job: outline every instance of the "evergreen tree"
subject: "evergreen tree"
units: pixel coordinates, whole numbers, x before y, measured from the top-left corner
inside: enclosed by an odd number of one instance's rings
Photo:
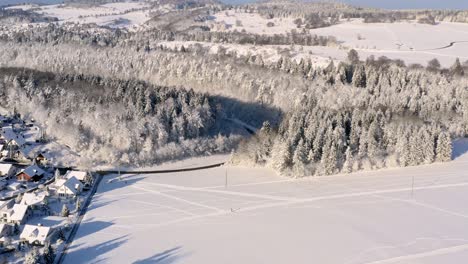
[[[357,66],[354,72],[352,79],[352,83],[355,87],[359,87],[362,88],[366,87],[366,83],[367,81],[366,76],[365,69],[363,65],[358,65],[360,66]]]
[[[60,169],[56,169],[54,175],[55,181],[57,181],[61,178],[61,174],[59,170]]]
[[[359,55],[357,51],[353,49],[352,49],[348,52],[347,56],[347,59],[350,64],[352,65],[354,64],[358,64],[360,60],[359,57]]]
[[[424,130],[421,137],[422,137],[423,143],[423,149],[424,155],[423,153],[424,159],[424,163],[427,164],[433,163],[435,158],[435,153],[434,155],[435,147],[434,140],[433,136],[426,131]]]
[[[37,248],[35,247],[34,247],[26,254],[25,259],[25,264],[39,264],[41,260],[41,257]]]
[[[282,142],[275,144],[272,157],[273,167],[277,170],[281,172],[283,171],[291,165],[292,161],[291,148],[289,142],[285,141],[286,140],[281,140]]]
[[[456,76],[463,76],[464,74],[464,70],[460,62],[459,58],[457,58],[455,62],[450,69],[450,71],[451,75]]]
[[[437,141],[436,156],[436,161],[441,162],[446,162],[451,160],[452,152],[452,144],[451,139],[449,134],[445,132],[442,132],[439,136]]]
[[[307,155],[304,142],[301,138],[296,148],[294,153],[292,162],[295,169],[296,173],[301,174],[297,176],[303,176],[304,173],[303,168],[304,170],[304,166],[307,160]]]
[[[337,172],[337,155],[336,148],[333,143],[328,150],[324,159],[325,160],[324,167],[324,171],[325,175],[331,175]]]
[[[350,147],[347,147],[345,154],[345,161],[343,165],[342,172],[347,174],[352,172],[353,170],[353,162],[354,164],[353,155]]]
[[[69,210],[66,204],[64,204],[61,211],[61,216],[64,217],[68,217],[69,215]]]
[[[53,264],[55,259],[55,252],[50,243],[51,242],[47,242],[44,247],[43,254],[43,256],[44,264]]]

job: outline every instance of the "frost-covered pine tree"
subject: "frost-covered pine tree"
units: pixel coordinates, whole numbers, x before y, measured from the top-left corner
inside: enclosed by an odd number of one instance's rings
[[[289,144],[286,140],[278,139],[282,142],[277,142],[274,146],[273,150],[272,151],[272,164],[275,169],[279,171],[283,171],[291,165],[292,161],[291,148]]]
[[[43,256],[44,264],[53,264],[55,259],[55,252],[50,243],[51,242],[47,242],[44,247],[43,254]]]
[[[355,70],[352,79],[352,83],[355,87],[359,87],[362,88],[366,87],[366,76],[365,69],[363,65],[359,65]]]
[[[41,257],[37,248],[35,247],[34,247],[26,254],[25,259],[25,264],[36,264],[40,263],[41,259]]]
[[[307,155],[304,142],[301,138],[294,152],[293,158],[292,160],[294,168],[296,173],[301,174],[296,176],[303,176],[304,172],[304,166],[306,162],[307,158]]]
[[[409,146],[410,152],[409,165],[414,166],[418,165],[423,163],[424,159],[424,152],[423,143],[419,134],[417,134],[411,136],[409,142],[410,148]]]
[[[457,58],[455,62],[451,67],[450,69],[450,73],[455,76],[463,76],[464,74],[464,70],[460,62],[459,58]]]
[[[64,217],[68,217],[69,215],[69,210],[66,204],[64,204],[61,211],[61,216]]]
[[[428,132],[424,130],[421,136],[423,144],[423,150],[424,162],[425,164],[429,164],[433,163],[435,158],[434,149],[435,145],[433,136]]]
[[[333,143],[330,147],[325,148],[322,156],[322,160],[323,172],[326,175],[331,175],[335,173],[336,173],[337,167],[337,153],[336,148]]]
[[[343,164],[342,172],[348,174],[346,173],[351,173],[353,169],[353,162],[354,164],[353,155],[350,147],[348,146],[345,153],[345,161]]]
[[[81,211],[82,204],[82,200],[81,199],[77,199],[76,204],[76,208],[75,208],[77,213],[78,212],[79,212],[80,209]]]
[[[446,162],[451,160],[452,152],[452,144],[450,136],[447,132],[442,132],[439,136],[437,141],[436,156],[436,161],[441,162]]]
[[[60,169],[56,169],[54,175],[55,181],[57,181],[61,178],[61,174],[59,170]]]

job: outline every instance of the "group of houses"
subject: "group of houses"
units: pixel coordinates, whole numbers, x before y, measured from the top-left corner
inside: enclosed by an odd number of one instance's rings
[[[9,159],[11,160],[28,162],[32,161],[39,164],[45,164],[51,158],[46,151],[42,151],[35,148],[37,140],[31,141],[26,140],[20,128],[15,128],[12,123],[11,125],[7,126],[1,128],[0,135],[0,155],[2,159]],[[37,126],[35,129],[39,129]],[[41,131],[35,131],[38,133]]]
[[[49,206],[51,202],[54,203],[75,199],[92,180],[92,176],[88,173],[83,171],[67,171],[63,176],[57,171],[53,182],[31,192],[24,193],[15,199],[11,199],[0,205],[0,244],[4,242],[7,238],[15,235],[15,233],[20,233],[19,238],[19,242],[37,245],[44,245],[55,231],[56,226],[47,226],[40,224],[28,224],[28,221],[35,218],[37,223],[37,218],[51,217],[53,213]],[[17,179],[33,180],[34,175],[43,175],[45,172],[36,165],[33,165],[16,174]],[[60,203],[54,207],[60,207]]]

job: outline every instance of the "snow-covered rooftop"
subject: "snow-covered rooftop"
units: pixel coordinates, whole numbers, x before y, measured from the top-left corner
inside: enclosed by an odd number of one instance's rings
[[[25,239],[26,240],[30,243],[35,243],[33,242],[37,241],[42,243],[45,242],[50,231],[50,227],[40,226],[29,225],[25,225],[23,231],[20,236],[21,239]]]

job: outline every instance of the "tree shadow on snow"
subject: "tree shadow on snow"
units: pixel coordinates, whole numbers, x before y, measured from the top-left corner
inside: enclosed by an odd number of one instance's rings
[[[143,175],[131,174],[123,174],[119,177],[116,173],[111,175],[107,175],[103,176],[103,179],[101,180],[98,193],[97,192],[96,197],[98,197],[107,192],[122,188],[125,188],[138,182],[146,178],[147,177]]]
[[[74,240],[78,240],[79,238],[87,236],[103,230],[115,224],[111,221],[94,221],[93,218],[81,222],[79,229],[75,236]]]
[[[150,257],[133,262],[133,264],[168,264],[173,263],[177,260],[184,256],[179,254],[179,250],[181,249],[181,245],[176,247],[172,248],[156,254]]]
[[[126,236],[121,236],[117,238],[113,239],[94,245],[88,247],[80,248],[83,244],[80,244],[69,248],[69,250],[65,258],[65,263],[105,263],[107,259],[105,258],[100,258],[98,257],[116,249],[125,243],[128,239],[127,240],[128,235],[124,235]]]
[[[462,138],[454,141],[453,142],[453,147],[452,158],[453,160],[457,159],[466,154],[468,154],[468,138]]]

